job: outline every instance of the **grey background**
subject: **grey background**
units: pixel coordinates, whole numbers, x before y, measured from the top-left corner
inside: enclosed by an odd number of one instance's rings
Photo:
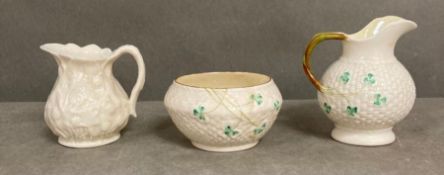
[[[443,62],[444,40],[441,36],[444,31],[444,0],[338,0],[332,1],[310,0],[122,0],[81,1],[77,0],[43,0],[39,1],[9,0],[0,0],[0,101],[44,101],[50,92],[57,75],[57,65],[50,55],[40,50],[39,45],[49,42],[67,43],[72,42],[81,45],[93,43],[114,49],[123,44],[134,44],[141,50],[147,65],[147,82],[144,90],[141,94],[141,100],[161,100],[170,83],[177,76],[190,73],[209,71],[250,71],[268,74],[274,78],[286,99],[315,97],[315,91],[305,77],[301,68],[301,58],[306,44],[316,32],[331,31],[356,32],[374,18],[389,15],[397,15],[418,22],[419,28],[403,37],[397,45],[396,54],[398,58],[410,71],[416,82],[418,97],[443,97],[444,75]],[[327,42],[318,47],[313,56],[314,71],[320,76],[328,65],[340,56],[341,49],[340,42]],[[136,64],[126,56],[115,64],[115,74],[126,90],[130,90],[136,78]]]

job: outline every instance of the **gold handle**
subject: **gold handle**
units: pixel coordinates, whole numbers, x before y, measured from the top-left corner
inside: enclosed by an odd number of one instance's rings
[[[321,42],[325,40],[344,40],[346,39],[346,35],[342,33],[336,32],[327,32],[323,33],[319,33],[317,34],[312,38],[305,51],[303,62],[303,68],[305,73],[307,77],[317,90],[323,93],[327,90],[327,87],[321,84],[321,82],[315,78],[311,70],[310,59],[313,49]]]

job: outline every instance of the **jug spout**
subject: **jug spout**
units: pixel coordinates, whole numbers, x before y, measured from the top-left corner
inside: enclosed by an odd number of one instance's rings
[[[343,43],[343,54],[344,58],[355,58],[370,59],[368,58],[380,59],[384,58],[387,59],[394,58],[394,50],[396,43],[401,36],[406,33],[418,27],[415,22],[400,17],[394,16],[387,16],[385,17],[377,18],[370,22],[368,25],[358,32],[353,34],[346,34],[346,38]]]
[[[53,55],[56,55],[57,52],[56,51],[54,48],[56,44],[52,43],[47,43],[40,46],[40,47],[42,50],[47,52]]]
[[[377,18],[370,22],[368,25],[358,32],[350,35],[347,37],[351,40],[357,41],[372,40],[380,40],[377,42],[386,41],[395,44],[398,39],[404,34],[412,30],[417,28],[417,24],[414,22],[400,17],[394,16],[384,16],[386,17]]]
[[[57,48],[58,44],[54,43],[47,43],[40,46],[41,51],[42,50],[49,53],[54,56],[58,63],[59,60],[58,59],[58,54],[59,56]]]
[[[50,53],[56,61],[57,64],[59,65],[59,73],[61,73],[60,71],[62,71],[65,67],[63,61],[60,56],[59,49],[60,44],[54,43],[47,43],[42,45],[41,44],[40,49],[41,49],[46,52]]]

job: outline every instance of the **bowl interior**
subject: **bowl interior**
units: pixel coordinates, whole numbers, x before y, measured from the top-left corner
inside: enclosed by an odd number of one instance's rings
[[[175,80],[177,84],[178,83],[182,85],[200,88],[225,89],[230,88],[240,88],[251,87],[261,85],[271,81],[270,77],[262,74],[245,72],[205,72],[207,73],[202,73],[186,75],[180,77]]]

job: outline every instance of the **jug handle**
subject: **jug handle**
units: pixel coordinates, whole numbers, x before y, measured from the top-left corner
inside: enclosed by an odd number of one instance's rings
[[[323,41],[328,40],[345,40],[347,36],[343,33],[337,32],[326,32],[322,33],[319,33],[313,36],[313,37],[307,46],[305,52],[303,60],[303,68],[305,73],[307,77],[317,90],[323,93],[329,88],[321,84],[321,82],[317,79],[315,77],[311,70],[310,60],[312,52],[317,45]]]
[[[137,117],[136,110],[136,105],[138,97],[144,85],[145,81],[145,66],[142,55],[141,54],[137,47],[136,47],[132,45],[123,45],[114,51],[112,57],[110,57],[114,60],[117,60],[122,55],[126,53],[130,54],[135,60],[137,64],[138,68],[138,76],[135,84],[131,92],[129,99],[130,115],[134,116],[132,117]]]

